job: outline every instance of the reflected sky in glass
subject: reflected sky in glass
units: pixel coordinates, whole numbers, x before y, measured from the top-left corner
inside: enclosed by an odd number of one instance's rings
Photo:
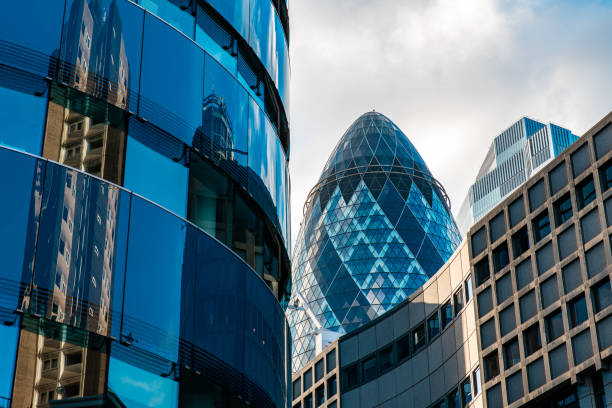
[[[187,203],[188,169],[182,165],[174,162],[132,138],[128,137],[127,145],[124,184],[125,188],[145,197],[168,209],[182,217],[186,217]]]
[[[41,155],[42,144],[47,103],[46,97],[39,97],[2,87],[0,87],[0,123],[2,123],[2,129],[0,132],[0,144],[37,155]]]
[[[178,399],[178,383],[172,380],[158,376],[133,366],[115,358],[111,357],[109,363],[108,388],[118,396],[125,405],[131,408],[150,407],[176,407]]]
[[[0,358],[0,397],[10,398],[11,394],[15,361],[18,339],[18,323],[14,326],[8,327],[9,326],[0,325],[0,350],[2,350],[2,358]]]

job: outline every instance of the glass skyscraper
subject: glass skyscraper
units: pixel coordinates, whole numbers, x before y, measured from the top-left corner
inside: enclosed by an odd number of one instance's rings
[[[463,236],[471,226],[480,219],[507,196],[547,163],[579,138],[569,130],[551,123],[546,124],[524,117],[495,137],[481,166],[475,182],[470,187],[468,193],[457,214],[457,222]]]
[[[286,0],[37,0],[3,3],[0,20],[0,188],[5,199],[0,203],[0,348],[0,407],[92,406],[143,407],[287,407],[288,401],[290,331],[284,313],[290,295],[288,154],[289,148],[288,106],[289,102],[288,16]]]
[[[422,158],[404,133],[388,117],[376,112],[368,112],[358,118],[343,135],[331,155],[316,186],[311,191],[305,205],[305,215],[297,240],[293,258],[293,283],[291,305],[288,313],[293,339],[292,369],[296,372],[330,341],[381,315],[405,299],[440,268],[460,243],[460,236],[450,211],[450,203],[442,186],[434,179]]]

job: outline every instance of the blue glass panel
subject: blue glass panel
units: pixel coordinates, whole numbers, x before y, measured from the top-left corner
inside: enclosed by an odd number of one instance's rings
[[[40,97],[6,88],[0,86],[0,123],[2,123],[2,130],[0,133],[0,144],[38,155],[41,153],[47,102],[46,97]]]
[[[194,227],[189,225],[187,235],[187,247],[194,252],[185,255],[191,258],[192,263],[184,262],[184,270],[183,289],[185,298],[183,302],[184,308],[189,309],[188,315],[192,314],[197,318],[191,321],[193,333],[192,341],[197,346],[206,350],[238,370],[244,373],[244,315],[245,311],[244,296],[245,285],[244,278],[245,272],[253,274],[246,264],[212,238]],[[190,323],[183,320],[184,324]],[[251,373],[246,372],[250,377]]]
[[[205,136],[214,144],[216,149],[221,151],[221,157],[237,161],[242,166],[247,166],[248,132],[248,118],[249,98],[247,93],[241,85],[219,64],[211,57],[206,55],[206,67],[204,83],[204,100],[202,118],[202,129]]]
[[[49,319],[83,328],[107,336],[111,319],[109,313],[117,247],[124,248],[127,242],[117,240],[117,222],[121,195],[118,187],[56,164],[49,163],[46,170],[35,265],[36,309],[39,314]],[[119,270],[124,269],[120,263]]]
[[[34,0],[27,1],[3,2],[0,17],[0,27],[2,27],[2,36],[0,40],[0,62],[8,64],[45,77],[54,71],[49,58],[53,56],[57,58],[59,54],[62,18],[64,11],[64,0]]]
[[[249,0],[207,0],[236,30],[243,38],[247,39],[248,37],[249,10],[250,2]]]
[[[181,274],[185,241],[185,223],[171,214],[136,196],[132,198],[124,304],[122,335],[124,339],[134,339],[133,344],[171,361],[177,361],[180,323],[181,291]]]
[[[215,23],[199,5],[197,8],[195,34],[195,40],[207,53],[211,55],[219,62],[230,72],[235,75],[237,72],[237,61],[236,57],[231,55],[229,50],[223,48],[223,46],[229,47],[231,44],[231,37],[228,35],[216,40],[211,37],[208,32],[210,30],[215,30],[219,31]],[[222,38],[223,43],[219,43]]]
[[[276,165],[276,194],[277,214],[281,229],[281,234],[287,243],[287,230],[288,216],[287,218],[288,198],[286,194],[286,187],[287,181],[286,177],[287,173],[287,165],[283,149],[279,139],[274,135],[276,143],[276,156],[273,163]]]
[[[275,10],[270,0],[251,0],[250,23],[250,30],[248,40],[249,43],[256,53],[272,78],[275,79],[277,70],[276,57],[276,29],[274,25],[274,20]]]
[[[283,382],[282,376],[283,358],[284,351],[282,340],[284,336],[283,317],[282,311],[278,304],[270,294],[270,290],[260,278],[253,273],[245,273],[246,280],[245,284],[246,292],[245,328],[246,332],[245,351],[245,371],[263,388],[274,393],[270,395],[277,406],[282,406],[282,396],[280,392]]]
[[[2,240],[0,247],[0,254],[3,263],[1,275],[3,287],[8,290],[0,295],[0,306],[13,310],[19,307],[18,300],[21,282],[30,282],[32,272],[30,268],[33,262],[35,249],[33,245],[36,235],[41,198],[41,190],[43,183],[45,163],[32,157],[2,148],[0,152],[0,172],[3,176],[3,182],[6,187],[10,186],[10,199],[0,200],[0,236]]]
[[[197,127],[201,124],[203,88],[194,84],[201,84],[204,76],[204,52],[195,44],[187,39],[171,27],[160,20],[147,13],[145,20],[145,37],[143,49],[141,80],[141,93],[139,109],[139,115],[190,145]]]
[[[114,270],[112,278],[110,312],[110,335],[116,339],[120,339],[120,332],[121,314],[123,310],[123,303],[127,249],[128,247],[127,243],[128,237],[130,211],[132,194],[124,190],[119,190],[119,206],[116,218],[116,237]]]
[[[82,0],[68,0],[65,13],[61,53],[62,67],[60,77],[63,81],[71,86],[108,101],[117,106],[135,111],[137,106],[137,94],[139,83],[144,11],[138,7],[126,1],[104,0],[93,2]]]
[[[15,365],[15,361],[19,335],[19,320],[14,326],[0,326],[0,347],[2,347],[2,358],[0,359],[0,406],[4,403],[1,398],[10,398],[12,393],[13,379]]]
[[[275,134],[265,115],[254,100],[250,100],[249,123],[249,147],[248,162],[249,166],[261,180],[270,193],[272,202],[275,203],[276,181],[276,173],[274,168],[276,156],[276,151]]]
[[[188,180],[188,169],[180,164],[176,163],[132,138],[128,137],[125,168],[124,185],[127,189],[145,197],[183,217],[186,217]]]
[[[277,85],[287,118],[289,120],[290,107],[289,103],[290,103],[289,97],[290,93],[290,74],[289,51],[288,46],[280,20],[277,14],[275,12],[276,42],[276,49],[278,60]]]
[[[178,406],[178,383],[170,379],[161,377],[131,365],[115,358],[111,357],[109,361],[108,388],[117,395],[124,405],[131,408],[148,407],[158,407],[169,408]]]
[[[138,3],[144,8],[162,19],[189,37],[193,39],[194,33],[194,17],[190,14],[188,10],[183,10],[175,4],[168,0],[139,0]]]

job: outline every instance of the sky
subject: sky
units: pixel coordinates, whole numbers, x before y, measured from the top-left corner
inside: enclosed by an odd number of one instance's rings
[[[457,212],[493,138],[523,116],[564,126],[580,136],[612,109],[612,1],[478,0],[290,0],[291,102],[290,112],[291,142],[290,162],[291,182],[292,240],[297,237],[307,193],[315,184],[334,146],[353,121],[364,112],[374,109],[386,115],[399,126],[415,146],[433,174],[444,186],[451,199],[453,214]]]

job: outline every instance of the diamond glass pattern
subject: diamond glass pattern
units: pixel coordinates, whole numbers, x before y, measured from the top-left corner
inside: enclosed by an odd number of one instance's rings
[[[339,141],[325,167],[317,184],[310,193],[305,206],[305,217],[297,239],[293,259],[293,290],[290,307],[287,312],[293,339],[292,370],[297,371],[315,356],[317,336],[326,331],[344,334],[377,317],[405,299],[440,268],[460,243],[461,238],[449,208],[448,199],[441,185],[434,179],[420,155],[402,131],[384,115],[376,112],[368,112],[357,119]]]

